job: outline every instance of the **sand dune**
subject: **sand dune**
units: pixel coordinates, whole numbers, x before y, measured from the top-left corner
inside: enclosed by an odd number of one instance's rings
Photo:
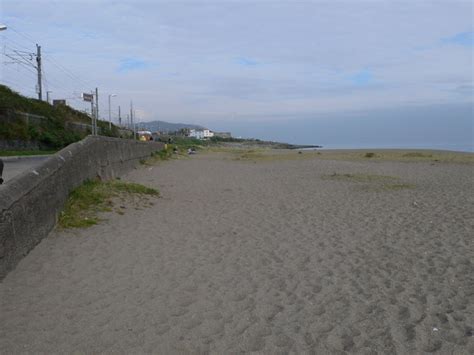
[[[88,229],[55,232],[36,247],[0,285],[1,310],[0,353],[36,352],[209,353],[261,352],[266,353],[336,353],[463,354],[474,353],[474,297],[473,242],[474,220],[473,165],[327,160],[234,161],[226,154],[199,155],[133,171],[124,178],[159,188],[162,195],[151,207],[137,208],[129,204],[124,215],[109,213],[107,221]],[[387,182],[393,180],[402,187],[392,189]],[[353,176],[369,176],[361,181]]]

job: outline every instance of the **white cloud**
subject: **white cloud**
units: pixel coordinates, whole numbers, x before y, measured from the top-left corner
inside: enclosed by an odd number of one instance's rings
[[[114,103],[127,107],[131,98],[143,112],[144,117],[176,120],[205,118],[209,115],[225,119],[236,112],[258,118],[262,115],[325,112],[373,107],[380,108],[400,105],[466,101],[472,98],[456,89],[472,82],[472,48],[440,45],[441,40],[469,30],[472,26],[470,1],[276,1],[239,2],[223,1],[58,1],[4,0],[1,21],[34,40],[28,40],[12,30],[1,32],[0,39],[9,47],[25,46],[33,49],[36,40],[44,47],[45,55],[73,72],[82,80],[74,80],[51,62],[45,61],[45,73],[54,96],[70,97],[73,93],[99,86],[104,99],[109,91],[119,94]],[[34,94],[34,75],[12,66],[2,65],[1,79],[30,95]],[[375,79],[355,89],[348,78],[368,68]],[[139,70],[117,73],[117,68],[130,58],[146,63],[159,63],[159,65],[145,65]],[[245,59],[259,65],[238,65],[235,58]]]

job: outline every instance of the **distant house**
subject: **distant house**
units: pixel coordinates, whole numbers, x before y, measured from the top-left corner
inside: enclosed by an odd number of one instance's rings
[[[204,129],[203,131],[204,135],[204,138],[210,138],[214,136],[214,132],[213,132],[208,129]]]
[[[214,133],[208,129],[206,128],[204,129],[190,129],[189,131],[189,135],[187,136],[192,137],[198,139],[204,139],[209,138],[214,136]]]

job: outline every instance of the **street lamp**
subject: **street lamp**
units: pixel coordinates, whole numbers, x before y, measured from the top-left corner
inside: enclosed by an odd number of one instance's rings
[[[109,128],[111,131],[111,97],[115,97],[118,95],[114,94],[109,94],[108,97],[108,103],[109,119]]]
[[[5,25],[0,24],[0,31],[6,30],[7,28],[7,26]]]

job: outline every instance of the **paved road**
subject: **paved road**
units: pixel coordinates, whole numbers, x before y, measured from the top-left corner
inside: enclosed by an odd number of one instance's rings
[[[2,176],[5,182],[6,182],[26,170],[31,169],[37,166],[46,160],[50,156],[33,156],[29,157],[23,157],[17,158],[7,157],[9,158],[0,157],[4,162],[4,168]]]

